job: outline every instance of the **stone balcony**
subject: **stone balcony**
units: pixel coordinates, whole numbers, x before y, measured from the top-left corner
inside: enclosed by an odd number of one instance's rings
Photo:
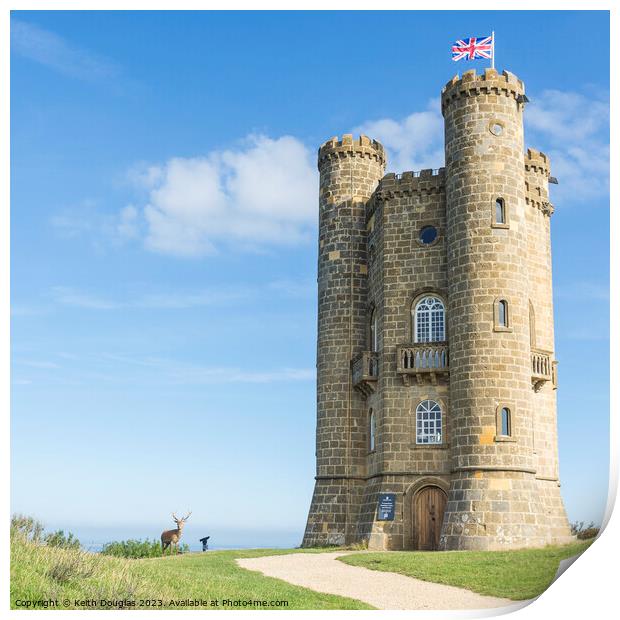
[[[551,381],[554,387],[557,388],[557,362],[552,360],[552,352],[535,349],[531,349],[531,378],[534,391],[538,392],[546,382]]]
[[[351,363],[352,381],[354,388],[361,392],[366,397],[375,391],[376,385],[378,379],[379,363],[378,352],[364,351],[354,358]]]
[[[400,345],[397,349],[397,373],[401,375],[405,385],[409,385],[410,378],[414,376],[419,384],[423,384],[427,379],[435,386],[439,380],[447,380],[449,373],[449,351],[447,342],[429,342]]]

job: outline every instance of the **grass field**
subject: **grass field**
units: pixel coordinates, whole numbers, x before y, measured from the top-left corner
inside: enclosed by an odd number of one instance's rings
[[[199,608],[222,609],[256,608],[285,609],[371,609],[368,605],[356,600],[316,592],[239,568],[234,559],[299,552],[316,553],[328,550],[242,550],[184,554],[159,558],[127,559],[34,543],[19,535],[11,535],[11,608],[23,608],[25,601],[58,601],[57,608],[71,609],[80,608]],[[356,553],[339,558],[345,563],[371,569],[398,573],[424,580],[461,587],[483,594],[517,600],[533,598],[543,592],[553,580],[561,560],[583,552],[592,541],[585,541],[561,547],[500,552],[422,552]],[[258,606],[239,603],[247,600],[285,603]]]
[[[198,606],[180,604],[181,608],[205,608],[217,609],[262,608],[235,606],[224,602],[253,600],[270,601],[286,601],[287,605],[267,607],[271,609],[371,609],[368,605],[356,600],[319,593],[242,569],[235,562],[235,558],[290,553],[299,550],[273,550],[217,551],[187,554],[171,557],[134,560],[102,556],[79,551],[38,545],[15,536],[11,541],[11,608],[24,608],[17,601],[33,601],[58,600],[58,609],[88,608],[101,609],[100,601],[117,601],[121,603],[107,608],[177,608],[171,601],[206,601]],[[122,603],[127,600],[135,602],[135,606]],[[82,608],[76,601],[86,601]],[[97,601],[96,607],[87,601]],[[142,607],[140,601],[148,601]]]
[[[560,561],[583,552],[592,542],[586,541],[559,547],[551,546],[540,549],[532,549],[509,551],[479,552],[464,551],[444,552],[410,552],[368,553],[343,556],[339,560],[348,564],[381,571],[394,572],[424,580],[465,588],[481,594],[517,600],[523,600],[538,596],[550,585],[557,571]]]

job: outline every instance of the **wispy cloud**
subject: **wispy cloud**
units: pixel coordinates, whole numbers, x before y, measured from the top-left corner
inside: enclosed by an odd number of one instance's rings
[[[301,298],[305,299],[309,298],[313,298],[316,293],[316,280],[305,280],[301,281],[291,280],[278,280],[269,283],[267,288],[281,296],[292,298]]]
[[[367,121],[352,130],[354,134],[362,133],[380,141],[387,150],[389,169],[397,172],[442,167],[444,160],[443,131],[443,120],[441,112],[439,99],[430,99],[425,110],[413,112],[404,118],[400,119],[385,118],[376,120]]]
[[[15,53],[48,67],[58,72],[71,77],[90,82],[107,81],[118,76],[120,72],[119,67],[110,61],[98,55],[74,45],[55,33],[44,29],[34,24],[15,19],[11,19],[11,50]]]
[[[55,286],[50,291],[50,296],[55,303],[60,305],[93,310],[154,309],[169,310],[233,304],[252,299],[258,299],[268,294],[282,299],[307,298],[314,295],[315,283],[307,280],[276,280],[262,284],[242,284],[232,287],[224,287],[191,291],[172,291],[149,293],[127,298],[113,298],[65,286]]]
[[[32,368],[46,370],[55,370],[61,368],[58,364],[54,362],[42,360],[38,360],[18,359],[14,363],[18,365],[25,366]]]
[[[131,235],[130,231],[132,224],[130,216],[123,213],[119,217],[117,213],[106,211],[104,207],[96,201],[91,199],[85,199],[78,203],[65,206],[50,217],[49,222],[55,234],[62,239],[71,240],[81,240],[87,242],[98,253],[104,254],[112,248],[116,248],[122,245]]]
[[[21,304],[12,302],[10,308],[10,313],[12,317],[31,317],[40,316],[49,313],[49,307],[41,305],[27,304]]]
[[[11,381],[13,385],[30,385],[34,382],[33,381],[29,379],[19,378],[12,378]]]
[[[524,116],[526,129],[526,145],[542,150],[550,156],[553,175],[559,178],[560,185],[552,188],[552,200],[562,204],[581,202],[606,195],[609,191],[609,102],[606,94],[592,89],[588,96],[575,91],[548,90],[530,95],[532,102],[528,105]],[[427,168],[437,168],[444,165],[443,122],[438,99],[431,99],[424,110],[414,112],[402,119],[385,118],[366,122],[353,129],[353,133],[363,133],[382,142],[388,153],[388,168],[397,172]]]
[[[54,216],[51,223],[65,236],[91,235],[97,248],[97,236],[114,244],[132,242],[158,253],[193,258],[228,251],[264,251],[271,247],[305,244],[314,239],[317,219],[317,178],[313,150],[291,135],[274,138],[263,135],[249,135],[234,148],[212,151],[192,158],[174,157],[164,162],[135,164],[126,175],[138,195],[113,214],[100,212],[88,202]],[[532,95],[525,116],[527,135],[526,144],[544,151],[551,157],[553,174],[560,179],[560,185],[552,189],[552,200],[558,204],[579,203],[607,195],[609,187],[609,105],[606,97],[593,91],[588,97],[577,92],[549,90]],[[389,169],[397,172],[441,167],[444,163],[443,122],[438,99],[430,99],[424,108],[399,119],[385,118],[366,121],[353,129],[353,133],[364,133],[381,141],[388,151]]]
[[[560,184],[552,189],[552,200],[563,205],[601,197],[609,194],[609,105],[608,96],[591,88],[588,96],[572,91],[547,90],[531,96],[532,102],[526,109],[525,118],[528,144],[546,152],[551,158],[552,174],[558,178]]]
[[[68,287],[52,287],[51,293],[53,300],[58,304],[94,310],[115,310],[135,308],[156,309],[181,309],[238,302],[256,295],[256,289],[240,287],[232,289],[225,288],[192,292],[179,292],[146,294],[142,296],[128,299],[114,299]]]
[[[584,281],[576,281],[576,282],[556,284],[554,288],[554,294],[557,298],[578,300],[599,301],[608,302],[610,298],[610,291],[608,283],[598,282],[592,281],[588,282]]]
[[[234,383],[265,383],[315,380],[316,372],[314,368],[284,368],[253,370],[249,370],[236,367],[221,367],[205,366],[187,363],[176,360],[153,357],[136,357],[114,354],[107,354],[103,356],[116,364],[118,363],[149,368],[149,373],[154,373],[175,384],[211,384]]]
[[[607,327],[600,328],[600,325],[597,329],[579,328],[569,329],[564,332],[563,337],[567,340],[585,342],[592,342],[609,341],[609,331]]]
[[[289,135],[274,139],[261,135],[252,135],[245,139],[237,149],[211,152],[197,158],[174,158],[161,165],[147,165],[130,170],[129,177],[149,195],[142,206],[129,205],[120,212],[118,228],[127,237],[137,237],[141,226],[144,228],[143,241],[148,250],[185,257],[196,257],[217,253],[223,246],[255,250],[270,245],[293,245],[311,240],[317,217],[316,195],[317,189],[317,175],[310,150],[299,140]]]
[[[55,302],[64,305],[96,310],[112,310],[124,307],[122,303],[112,301],[96,295],[88,293],[84,293],[67,287],[53,287],[52,292],[52,296]]]

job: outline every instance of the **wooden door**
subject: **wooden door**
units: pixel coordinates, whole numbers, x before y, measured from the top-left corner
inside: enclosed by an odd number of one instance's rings
[[[415,494],[413,501],[414,531],[414,548],[418,550],[437,550],[439,547],[439,542],[445,507],[447,498],[445,492],[437,486],[428,486],[423,488]]]

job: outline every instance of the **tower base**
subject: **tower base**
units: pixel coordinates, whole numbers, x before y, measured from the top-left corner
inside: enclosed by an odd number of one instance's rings
[[[316,482],[304,536],[301,547],[306,548],[311,547],[342,546],[356,542],[356,529],[364,485],[364,481],[347,478],[318,478]]]
[[[477,471],[455,473],[451,482],[440,541],[440,550],[500,550],[530,547],[540,547],[550,544],[566,544],[573,541],[560,495],[558,482],[538,480],[532,473],[505,471]]]

